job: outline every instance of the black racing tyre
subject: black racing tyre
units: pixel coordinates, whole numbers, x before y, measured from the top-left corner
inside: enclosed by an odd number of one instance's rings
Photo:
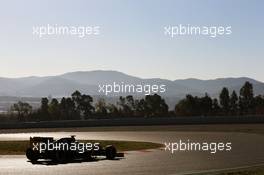
[[[34,151],[30,148],[29,147],[26,151],[26,156],[30,161],[35,162],[39,159],[39,153],[36,151]]]
[[[56,160],[57,162],[62,163],[66,163],[67,161],[67,154],[63,151],[57,151],[55,154]]]
[[[114,146],[110,145],[105,148],[106,158],[110,160],[111,160],[115,159],[117,152],[116,148]]]
[[[86,160],[91,160],[92,158],[92,151],[87,151],[83,153],[83,159]]]

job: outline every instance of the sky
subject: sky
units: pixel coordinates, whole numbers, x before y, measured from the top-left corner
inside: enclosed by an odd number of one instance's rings
[[[264,35],[264,1],[260,0],[180,0],[98,0],[94,1],[84,0],[48,0],[44,1],[38,0],[11,0],[1,2],[0,9],[0,77],[15,77],[56,75],[76,71],[105,70],[114,70],[144,78],[160,77],[173,80],[189,78],[212,79],[223,77],[250,77],[264,82],[264,51],[263,47]],[[52,36],[40,38],[32,34],[32,27],[46,24],[68,26],[100,26],[100,35],[81,38],[70,36]],[[171,38],[164,35],[164,26],[176,26],[180,24],[198,26],[232,26],[232,34],[214,38],[206,36],[179,36]]]

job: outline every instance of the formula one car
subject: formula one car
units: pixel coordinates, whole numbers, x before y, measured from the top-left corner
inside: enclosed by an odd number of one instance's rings
[[[39,159],[50,159],[57,162],[61,163],[65,163],[74,160],[79,159],[88,160],[99,156],[103,156],[108,159],[112,160],[118,157],[124,157],[124,153],[118,153],[116,148],[112,144],[105,147],[101,147],[99,143],[80,143],[75,140],[75,135],[70,137],[63,138],[56,140],[52,137],[30,137],[30,141],[29,146],[26,151],[26,156],[31,162],[35,162]]]

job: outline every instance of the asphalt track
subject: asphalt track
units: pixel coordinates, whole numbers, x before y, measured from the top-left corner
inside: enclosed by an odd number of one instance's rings
[[[219,152],[212,154],[208,152],[196,151],[170,153],[161,149],[127,152],[124,159],[116,160],[101,160],[89,162],[77,162],[57,165],[44,161],[34,165],[25,158],[25,156],[0,156],[0,174],[9,175],[7,174],[28,175],[38,174],[45,175],[51,174],[66,175],[102,175],[106,174],[121,175],[133,175],[137,174],[139,175],[148,174],[152,175],[185,174],[189,173],[232,168],[237,167],[241,167],[264,163],[264,153],[263,149],[264,141],[264,136],[255,134],[214,132],[178,132],[171,132],[71,132],[43,133],[6,134],[0,134],[0,140],[26,140],[30,136],[53,136],[58,138],[63,136],[76,135],[78,139],[93,139],[116,140],[122,140],[145,141],[164,143],[165,142],[176,142],[180,140],[189,140],[193,142],[232,142],[232,150],[228,152]]]

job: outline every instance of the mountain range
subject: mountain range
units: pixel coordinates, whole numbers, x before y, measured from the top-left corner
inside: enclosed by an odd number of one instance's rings
[[[170,80],[157,78],[145,79],[129,75],[116,71],[105,71],[100,70],[96,71],[82,71],[66,73],[61,75],[54,76],[36,77],[10,78],[0,78],[0,96],[36,97],[40,97],[52,95],[54,97],[69,96],[73,91],[77,90],[90,95],[103,95],[98,92],[98,84],[113,84],[113,82],[122,82],[130,84],[151,84],[149,85],[158,84],[156,85],[162,84],[166,85],[166,91],[162,96],[181,98],[188,94],[199,95],[197,96],[203,95],[207,92],[210,96],[217,96],[223,87],[227,87],[231,90],[235,90],[238,92],[242,85],[247,81],[251,82],[253,85],[255,94],[264,94],[264,83],[247,77],[231,78],[221,78],[210,80],[204,80],[189,78],[191,79],[180,79],[172,81]]]

